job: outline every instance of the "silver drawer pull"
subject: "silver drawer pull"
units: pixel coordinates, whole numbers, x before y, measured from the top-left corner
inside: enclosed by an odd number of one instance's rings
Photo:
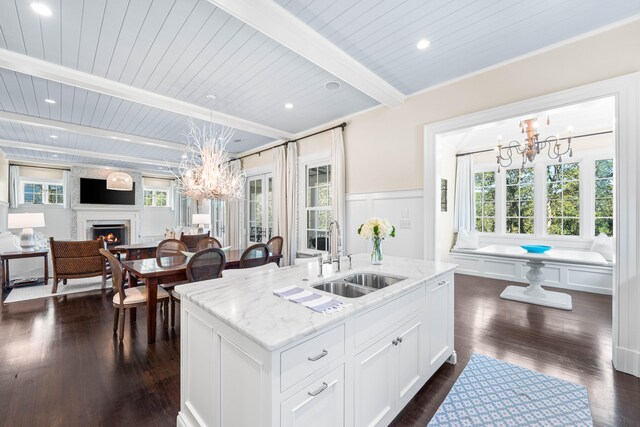
[[[322,386],[317,389],[317,390],[308,392],[308,395],[314,397],[316,396],[328,388],[328,384],[324,382],[323,382]]]
[[[402,343],[403,340],[402,337],[398,337],[397,340],[399,343]]]
[[[316,361],[328,355],[328,351],[323,349],[322,353],[319,354],[319,355],[312,357],[308,357],[308,360],[311,361]]]

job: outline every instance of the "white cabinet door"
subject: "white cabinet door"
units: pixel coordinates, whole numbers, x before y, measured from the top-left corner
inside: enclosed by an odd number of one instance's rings
[[[426,357],[424,313],[422,314],[401,328],[396,340],[397,366],[397,378],[396,397],[398,401],[399,407],[404,407],[414,395],[422,384],[420,380],[424,374],[424,364],[423,362]]]
[[[288,427],[298,426],[307,427],[344,426],[344,365],[343,364],[319,380],[314,382],[294,395],[281,405],[281,426]]]
[[[429,364],[430,374],[442,364],[449,356],[453,349],[453,323],[451,317],[453,314],[453,301],[454,297],[453,292],[453,276],[446,276],[445,278],[439,279],[435,286],[427,287],[427,301],[428,331],[427,336],[430,337],[429,346]]]
[[[395,370],[396,349],[390,336],[357,355],[355,362],[355,402],[355,426],[387,425],[393,412],[394,404]]]

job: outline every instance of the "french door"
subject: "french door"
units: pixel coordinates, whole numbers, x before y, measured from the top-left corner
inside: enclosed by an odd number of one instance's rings
[[[272,178],[271,174],[262,174],[249,177],[246,184],[247,188],[247,236],[248,244],[263,242],[265,243],[272,237],[273,219],[272,184]]]
[[[217,238],[221,242],[225,242],[225,221],[224,210],[225,206],[223,200],[210,200],[211,224],[211,236]]]

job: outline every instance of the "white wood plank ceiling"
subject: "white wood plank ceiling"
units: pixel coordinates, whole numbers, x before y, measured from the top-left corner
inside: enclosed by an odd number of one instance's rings
[[[184,143],[183,133],[189,117],[205,118],[210,109],[212,120],[235,124],[237,141],[228,147],[231,152],[242,152],[269,143],[276,137],[287,138],[311,128],[379,104],[384,97],[378,97],[375,86],[401,102],[404,96],[640,13],[640,0],[548,0],[535,2],[487,0],[346,0],[252,0],[310,36],[303,26],[325,38],[336,57],[344,55],[362,70],[348,83],[326,70],[339,70],[328,61],[315,60],[306,48],[298,48],[288,34],[267,27],[270,16],[252,17],[222,0],[40,0],[53,14],[44,17],[33,11],[30,0],[1,0],[0,5],[0,93],[0,140],[43,145],[43,152],[0,144],[9,157],[156,169],[168,162],[179,162],[180,152],[174,145]],[[76,156],[51,150],[56,148],[96,152],[96,157]],[[416,50],[416,42],[424,37],[432,43],[427,50]],[[340,89],[329,92],[323,85],[329,81],[340,81]],[[108,153],[131,157],[131,162],[103,158]],[[294,109],[284,109],[284,103],[293,103]],[[54,99],[56,104],[44,103],[44,99]],[[144,165],[132,159],[145,159]]]

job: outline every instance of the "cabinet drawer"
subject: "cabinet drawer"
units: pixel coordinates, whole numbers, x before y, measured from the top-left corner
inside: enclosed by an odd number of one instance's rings
[[[344,333],[344,323],[332,329],[306,341],[281,353],[281,391],[283,391],[340,357],[344,355],[344,342],[345,338]]]
[[[397,327],[400,322],[407,319],[413,314],[424,309],[425,290],[425,286],[421,286],[409,293],[368,312],[363,314],[355,319],[355,346],[358,347],[363,344],[376,337],[382,336],[392,329]]]
[[[345,400],[344,381],[344,364],[340,366],[318,380],[313,382],[295,394],[281,405],[281,417],[280,426],[285,427],[311,427],[316,426],[321,427],[332,426],[339,427],[344,426],[344,404]]]

